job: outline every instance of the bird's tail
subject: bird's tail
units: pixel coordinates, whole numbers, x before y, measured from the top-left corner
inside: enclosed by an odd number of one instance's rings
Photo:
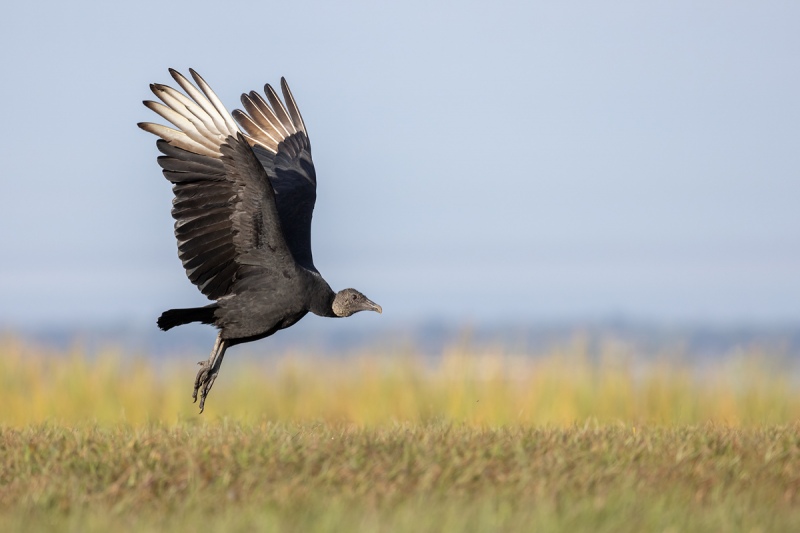
[[[217,308],[217,304],[211,304],[207,306],[195,308],[173,309],[163,312],[157,321],[158,328],[166,331],[176,326],[182,325],[194,322],[200,322],[206,324],[211,324],[214,320],[214,313]]]

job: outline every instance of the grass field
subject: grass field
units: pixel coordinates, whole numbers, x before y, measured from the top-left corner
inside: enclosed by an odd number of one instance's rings
[[[591,356],[581,342],[539,356],[455,348],[430,361],[405,353],[352,355],[334,360],[292,353],[258,359],[229,355],[202,417],[190,401],[193,361],[182,357],[163,362],[117,354],[50,353],[7,339],[0,347],[0,531],[72,530],[77,531],[207,530],[214,531],[800,531],[800,393],[797,369],[790,360],[751,350],[705,366],[669,354],[653,359],[638,358],[620,345]]]

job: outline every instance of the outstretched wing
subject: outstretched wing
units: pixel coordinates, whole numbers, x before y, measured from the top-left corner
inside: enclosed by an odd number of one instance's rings
[[[300,265],[315,272],[311,247],[311,224],[316,197],[316,178],[308,135],[300,112],[286,81],[282,77],[281,84],[285,105],[270,85],[265,85],[264,91],[266,99],[254,91],[242,95],[241,100],[245,110],[234,110],[232,115],[247,134],[246,138],[265,170],[275,192],[275,200],[283,234],[295,261]]]
[[[163,155],[157,159],[165,176],[173,185],[174,194],[172,214],[175,219],[175,234],[178,242],[179,256],[190,280],[211,300],[245,289],[256,278],[262,286],[279,282],[280,273],[295,265],[281,230],[273,189],[269,185],[267,174],[230,115],[204,80],[194,71],[189,69],[197,87],[176,71],[170,68],[171,75],[186,94],[165,85],[153,84],[150,89],[163,103],[144,101],[146,106],[174,125],[176,129],[153,123],[140,123],[139,127],[160,137],[156,145]]]

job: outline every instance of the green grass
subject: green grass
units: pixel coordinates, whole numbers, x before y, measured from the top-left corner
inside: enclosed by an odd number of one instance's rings
[[[621,347],[609,346],[599,358],[590,358],[581,342],[534,358],[498,350],[479,353],[454,348],[432,362],[409,354],[358,354],[334,360],[293,353],[261,359],[228,357],[202,417],[189,399],[196,366],[184,358],[165,363],[106,352],[87,357],[78,349],[69,354],[50,353],[10,340],[0,345],[0,531],[368,531],[800,531],[800,394],[792,361],[753,351],[728,358],[702,370],[670,355],[650,360],[634,357]]]
[[[208,424],[67,427],[47,424],[4,430],[0,439],[0,530],[30,529],[121,530],[245,530],[277,528],[282,531],[501,531],[537,526],[537,530],[645,531],[686,530],[731,531],[795,531],[800,529],[800,425],[753,429],[731,428],[710,424],[672,428],[592,424],[562,428],[503,427],[477,428],[443,422],[367,428],[330,424],[247,424],[224,422]]]

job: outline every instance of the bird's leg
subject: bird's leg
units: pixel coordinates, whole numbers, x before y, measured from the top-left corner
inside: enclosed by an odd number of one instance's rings
[[[225,352],[228,346],[228,341],[221,338],[221,332],[217,337],[214,347],[208,360],[197,362],[201,367],[196,376],[192,398],[196,403],[199,390],[200,393],[200,413],[203,413],[205,400],[212,387],[220,369]]]

